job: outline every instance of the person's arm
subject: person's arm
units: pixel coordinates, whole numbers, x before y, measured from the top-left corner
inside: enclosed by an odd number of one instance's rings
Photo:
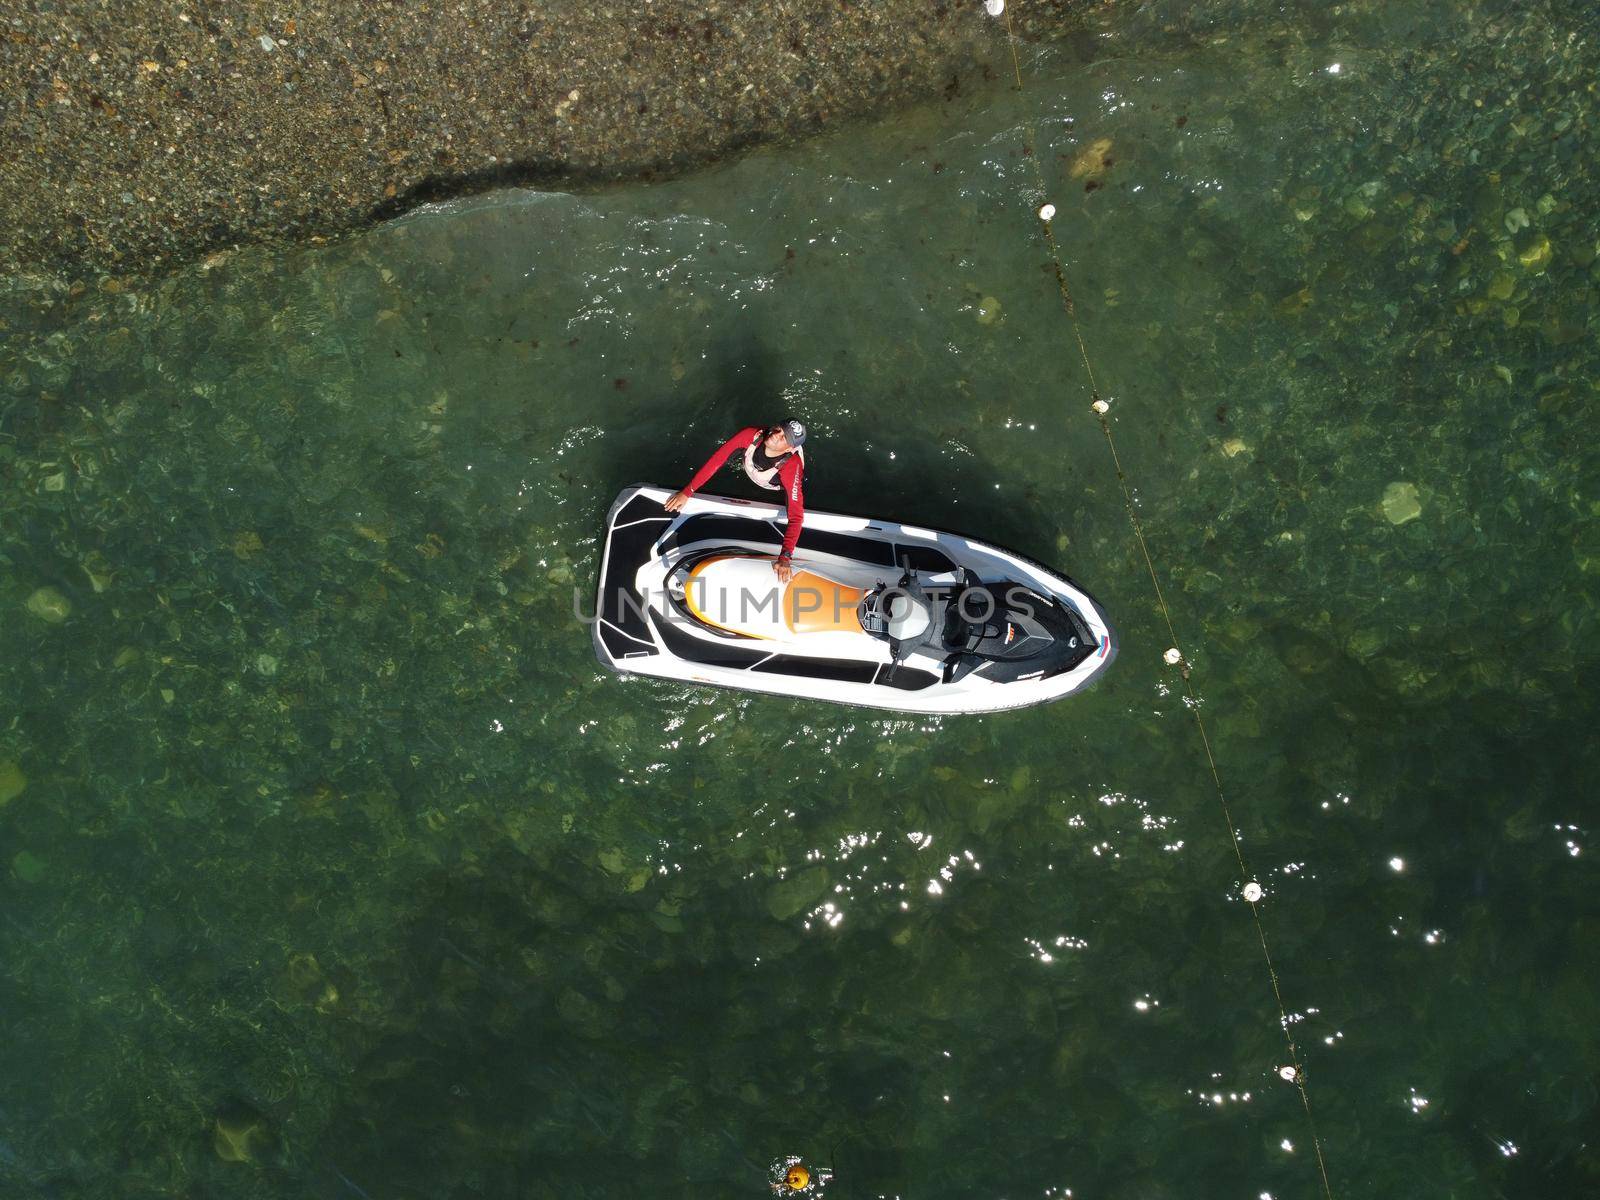
[[[742,451],[761,430],[756,427],[748,427],[741,430],[726,441],[715,451],[695,474],[683,491],[687,495],[691,495],[708,481],[727,461],[736,450]]]
[[[779,479],[785,491],[787,514],[787,524],[780,559],[791,559],[803,523],[804,507],[802,484],[803,474],[803,464],[798,455],[793,455],[783,463],[779,470]]]
[[[664,501],[664,508],[670,512],[680,512],[694,491],[706,483],[734,452],[749,444],[750,440],[761,432],[757,427],[747,427],[737,433],[717,449],[693,477],[690,483]]]

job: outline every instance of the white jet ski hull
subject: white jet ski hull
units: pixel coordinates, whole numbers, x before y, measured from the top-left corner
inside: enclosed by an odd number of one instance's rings
[[[793,592],[784,590],[769,566],[784,536],[781,507],[756,501],[697,495],[676,515],[663,510],[669,490],[637,484],[622,491],[609,512],[592,633],[600,662],[618,672],[904,712],[942,714],[993,712],[1050,702],[1081,690],[1099,678],[1116,656],[1116,637],[1100,605],[1071,581],[1019,555],[970,538],[891,522],[808,510],[794,556],[795,577],[809,586]],[[1036,663],[1008,647],[1017,634],[1004,619],[991,623],[989,648],[1010,660],[950,653],[945,645],[913,651],[867,632],[847,602],[862,594],[880,595],[911,577],[956,596],[963,580],[985,582],[995,594],[1046,613],[1055,638],[1019,616],[1014,630],[1033,629],[1050,653]],[[809,612],[806,605],[817,588],[827,595]]]

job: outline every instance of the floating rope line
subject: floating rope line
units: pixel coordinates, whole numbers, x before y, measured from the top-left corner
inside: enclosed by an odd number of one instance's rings
[[[1108,418],[1110,404],[1102,398],[1078,318],[1067,275],[1052,224],[1057,209],[1046,202],[1036,211],[1043,227],[1060,296],[1089,384],[1092,409],[1108,447],[1127,513],[1173,648],[1164,653],[1166,663],[1179,669],[1186,705],[1193,716],[1244,885],[1243,892],[1255,927],[1277,1009],[1290,1063],[1279,1071],[1280,1076],[1295,1084],[1301,1098],[1325,1197],[1332,1200],[1333,1194],[1294,1035],[1257,903],[1263,895],[1247,865],[1191,677],[1191,666],[1177,647],[1181,645],[1153,561]],[[1007,39],[1018,93],[1025,91],[1009,7],[1001,0],[987,0],[986,7],[991,15],[1004,15]],[[1033,164],[1041,199],[1047,194],[1046,181],[1034,148],[1037,140],[1035,127],[1029,122],[1024,155]]]

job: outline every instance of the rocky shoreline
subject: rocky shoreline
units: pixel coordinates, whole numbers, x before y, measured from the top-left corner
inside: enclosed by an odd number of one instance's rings
[[[977,0],[771,0],[757,5],[726,0],[638,0],[587,5],[506,3],[412,4],[324,0],[308,5],[182,3],[157,9],[69,1],[37,5],[0,23],[0,92],[7,98],[0,145],[0,274],[146,275],[242,244],[335,237],[429,200],[502,185],[579,186],[675,173],[759,143],[815,132],[913,98],[955,88],[1004,52],[1004,26]],[[1010,18],[1017,35],[1034,40],[1071,27],[1068,0],[1013,0]]]

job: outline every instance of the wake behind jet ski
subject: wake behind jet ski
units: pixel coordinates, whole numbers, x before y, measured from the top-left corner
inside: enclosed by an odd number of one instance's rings
[[[675,513],[663,511],[667,490],[640,485],[624,490],[609,512],[593,638],[599,661],[621,672],[918,713],[988,712],[1046,702],[1082,689],[1099,676],[1116,656],[1115,636],[1097,603],[1070,581],[1018,555],[970,538],[890,522],[812,511],[795,545],[792,575],[784,582],[774,577],[773,562],[785,544],[776,506],[714,496],[693,496]]]

